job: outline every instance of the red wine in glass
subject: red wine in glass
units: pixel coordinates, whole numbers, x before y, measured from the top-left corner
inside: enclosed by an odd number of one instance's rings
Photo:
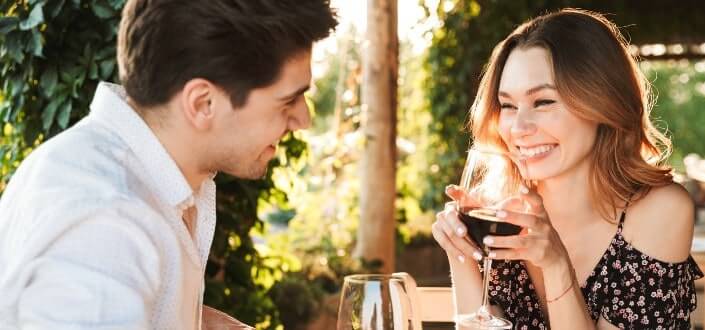
[[[489,235],[498,236],[507,236],[516,235],[521,232],[522,227],[506,222],[496,217],[496,210],[484,208],[465,207],[460,209],[459,216],[460,219],[466,227],[470,237],[477,246],[487,253],[487,248],[483,242],[484,237]]]

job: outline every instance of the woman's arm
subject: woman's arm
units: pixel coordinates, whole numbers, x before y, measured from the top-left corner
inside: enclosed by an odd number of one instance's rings
[[[462,262],[449,256],[449,260],[453,292],[453,297],[456,315],[473,313],[478,310],[481,304],[482,278],[477,262],[473,259]]]
[[[456,203],[471,203],[467,195],[461,190],[454,186],[449,186],[446,190],[447,195],[455,201],[448,203],[444,211],[438,213],[432,228],[433,237],[445,251],[449,261],[453,286],[453,296],[456,315],[472,313],[478,309],[481,303],[482,278],[478,266],[477,257],[481,255],[479,250],[467,237],[467,230],[458,217]]]
[[[582,292],[578,283],[572,266],[567,257],[564,261],[556,264],[555,266],[542,269],[548,311],[551,327],[557,329],[596,329],[596,325],[588,314],[584,298]]]

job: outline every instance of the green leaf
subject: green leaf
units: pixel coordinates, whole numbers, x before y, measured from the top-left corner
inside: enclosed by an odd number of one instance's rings
[[[11,88],[10,94],[12,97],[16,97],[21,94],[21,93],[24,88],[25,83],[24,78],[24,76],[20,74],[16,74],[18,75],[14,75],[10,78]]]
[[[96,60],[100,60],[109,59],[114,60],[116,53],[116,48],[114,45],[110,45],[102,48],[96,51],[95,55],[94,53],[94,57]]]
[[[103,80],[109,80],[112,75],[115,65],[115,60],[111,59],[103,61],[100,64],[100,79]]]
[[[75,65],[64,69],[59,72],[59,74],[61,81],[66,83],[67,84],[73,84],[74,82],[81,74],[84,71],[83,68]]]
[[[16,63],[21,63],[24,59],[24,54],[21,39],[21,33],[14,31],[5,36],[5,41],[3,46],[6,50],[10,58],[14,59]]]
[[[51,66],[46,70],[44,71],[40,79],[40,87],[42,92],[44,96],[48,98],[52,97],[58,81],[58,77],[57,70],[55,66]]]
[[[42,121],[43,125],[42,126],[44,130],[48,132],[52,125],[58,108],[61,103],[65,100],[65,95],[64,97],[60,97],[52,99],[46,107],[42,113]]]
[[[89,78],[94,80],[99,78],[98,75],[98,65],[95,63],[97,62],[91,62],[89,66],[89,74],[88,76]]]
[[[32,31],[32,35],[31,42],[27,44],[28,49],[26,49],[34,55],[34,56],[41,57],[43,54],[43,46],[41,33],[37,29],[33,29]]]
[[[12,16],[9,16],[5,17],[0,17],[0,35],[2,35],[7,34],[7,33],[17,29],[18,28],[19,18]]]
[[[77,99],[80,98],[79,92],[84,82],[86,77],[86,72],[82,70],[78,77],[73,81],[72,90],[72,96]]]
[[[20,30],[29,30],[35,27],[44,22],[43,7],[43,3],[38,3],[40,4],[35,5],[29,15],[27,19],[19,23]]]
[[[0,118],[2,118],[2,122],[8,122],[9,120],[10,109],[9,105],[5,104],[4,103],[1,107],[0,105]]]
[[[125,2],[125,0],[108,0],[108,2],[112,8],[116,9],[114,10],[119,10],[124,6]]]
[[[93,3],[92,8],[94,14],[98,17],[104,19],[110,18],[114,16],[115,16],[116,12],[111,6],[106,3],[102,1],[98,0]]]
[[[70,116],[72,109],[72,104],[71,100],[67,100],[62,106],[59,111],[57,122],[62,130],[67,128],[69,122]]]
[[[57,1],[52,1],[47,5],[47,9],[48,15],[50,18],[54,18],[58,16],[65,3],[65,0],[61,0]]]

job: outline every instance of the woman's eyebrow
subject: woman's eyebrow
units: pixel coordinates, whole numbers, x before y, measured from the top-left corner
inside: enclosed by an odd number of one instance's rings
[[[536,93],[544,89],[549,89],[556,90],[555,86],[552,86],[554,85],[548,83],[544,83],[531,88],[527,90],[525,94],[528,96]],[[498,96],[506,97],[507,98],[511,98],[510,94],[504,91],[498,91]]]

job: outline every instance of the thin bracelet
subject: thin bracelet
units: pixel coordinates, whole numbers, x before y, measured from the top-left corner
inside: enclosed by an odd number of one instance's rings
[[[571,283],[569,287],[562,293],[557,297],[555,299],[549,300],[547,298],[547,303],[552,303],[560,299],[561,298],[573,288],[575,281],[573,280],[571,280]]]

